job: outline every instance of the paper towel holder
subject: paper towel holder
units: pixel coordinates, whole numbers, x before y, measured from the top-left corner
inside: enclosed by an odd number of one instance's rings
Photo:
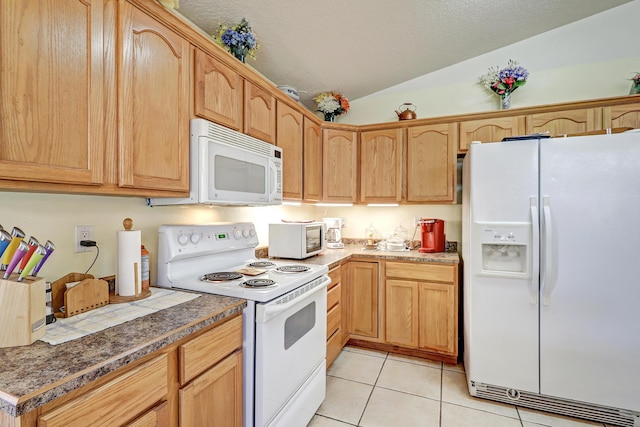
[[[126,296],[119,295],[114,292],[116,291],[110,291],[109,296],[109,303],[115,304],[122,303],[139,300],[149,297],[151,294],[151,289],[142,289],[141,288],[141,284],[136,283],[134,288],[139,289],[140,287],[140,293],[136,292],[136,295]],[[123,226],[126,231],[131,231],[133,226],[133,220],[130,218],[125,218],[123,221]],[[141,267],[138,264],[134,264],[134,268],[136,269],[134,276],[137,282],[138,275],[136,270]]]

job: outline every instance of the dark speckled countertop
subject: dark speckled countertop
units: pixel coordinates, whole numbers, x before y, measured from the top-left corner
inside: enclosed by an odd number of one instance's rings
[[[19,416],[126,365],[167,346],[224,318],[240,312],[247,305],[245,300],[234,298],[203,294],[201,297],[69,342],[53,346],[39,340],[28,346],[0,348],[0,409],[13,416]]]

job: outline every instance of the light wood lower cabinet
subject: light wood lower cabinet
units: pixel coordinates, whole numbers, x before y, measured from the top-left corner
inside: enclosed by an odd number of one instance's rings
[[[147,408],[152,406],[166,397],[168,392],[168,356],[164,354],[154,359],[94,390],[58,408],[40,416],[38,420],[38,427],[73,427],[120,425],[123,421],[134,418]]]
[[[343,323],[343,310],[344,302],[342,299],[343,284],[342,283],[342,271],[340,265],[330,271],[328,274],[332,282],[328,285],[327,298],[327,336],[326,365],[328,369],[340,352],[343,346],[343,336],[344,332]]]
[[[198,427],[202,426],[219,427],[242,427],[242,351],[237,351],[203,373],[179,391],[180,403],[180,427]]]
[[[458,265],[409,263],[388,261],[385,266],[385,338],[387,343],[418,349],[449,356],[455,360],[457,356],[458,330]]]
[[[348,332],[352,338],[378,338],[378,330],[379,301],[378,294],[379,290],[378,267],[378,262],[351,261],[348,264],[347,272],[348,276],[347,289],[349,309],[348,314]]]
[[[242,316],[238,315],[208,330],[174,344],[149,356],[132,368],[122,368],[112,374],[110,378],[100,379],[17,418],[0,417],[0,424],[15,427],[73,427],[126,425],[130,427],[199,426],[241,427],[243,423],[242,390]]]

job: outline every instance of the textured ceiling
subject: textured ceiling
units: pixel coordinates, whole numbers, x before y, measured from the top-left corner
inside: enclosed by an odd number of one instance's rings
[[[178,11],[207,33],[214,33],[218,23],[236,24],[245,16],[253,28],[260,45],[256,60],[247,59],[247,63],[277,85],[289,85],[299,90],[301,103],[311,110],[315,110],[314,96],[322,91],[336,90],[353,100],[417,77],[626,3],[631,0],[538,0],[521,2],[510,0],[323,0],[314,2],[294,0],[181,0]]]

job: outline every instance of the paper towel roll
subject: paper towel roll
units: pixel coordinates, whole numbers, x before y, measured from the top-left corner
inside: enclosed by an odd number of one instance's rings
[[[134,296],[140,294],[141,278],[141,230],[118,231],[118,253],[117,264],[116,287],[116,294],[122,296]]]

